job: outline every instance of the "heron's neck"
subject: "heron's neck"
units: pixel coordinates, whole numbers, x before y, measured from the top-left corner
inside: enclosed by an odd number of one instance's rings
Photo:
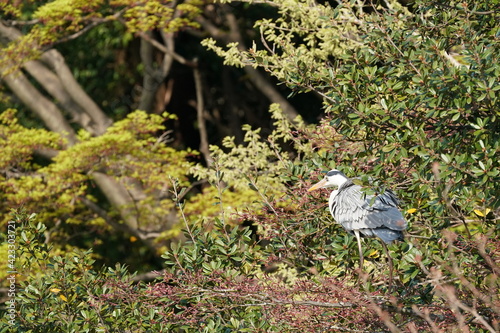
[[[331,214],[333,215],[333,203],[336,196],[338,192],[338,190],[335,190],[331,192],[329,199],[329,204],[328,206]]]
[[[338,184],[338,190],[334,192],[336,192],[339,191],[354,184],[351,179],[347,178],[346,177],[343,181]]]

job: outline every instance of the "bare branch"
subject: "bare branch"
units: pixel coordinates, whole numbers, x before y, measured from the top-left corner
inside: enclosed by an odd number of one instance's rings
[[[37,60],[33,60],[26,63],[24,66],[28,73],[40,83],[40,84],[54,99],[72,118],[70,121],[74,121],[81,125],[85,130],[95,134],[91,124],[91,117],[83,111],[77,103],[73,101],[65,89],[64,85],[55,74],[51,71],[41,62]]]
[[[202,81],[200,72],[198,67],[193,67],[193,73],[196,91],[196,97],[197,119],[198,127],[200,135],[200,151],[203,155],[206,163],[209,168],[213,162],[210,157],[210,153],[209,149],[208,138],[205,121],[204,114],[204,103]]]
[[[54,149],[46,148],[42,148],[44,149],[36,149],[33,151],[34,155],[44,158],[48,160],[52,160],[53,158],[59,154],[59,151]]]
[[[290,120],[294,120],[299,114],[286,98],[281,95],[276,89],[274,85],[270,83],[268,78],[263,75],[256,69],[250,66],[245,66],[244,69],[250,80],[256,88],[260,90],[272,103],[278,103],[284,112]],[[238,42],[238,49],[242,51],[246,51],[246,47],[239,28],[237,22],[236,18],[233,13],[229,12],[225,15],[231,32],[227,33],[223,32],[203,17],[198,17],[197,22],[201,24],[206,31],[208,31],[213,38],[223,41],[224,43],[233,42]]]
[[[98,25],[107,21],[108,20],[101,20],[97,21],[94,21],[89,24],[80,30],[70,35],[68,35],[58,40],[54,43],[49,46],[52,47],[55,45],[63,43],[69,41],[73,40],[81,36],[90,30]]]
[[[76,135],[73,129],[62,115],[57,106],[40,93],[29,81],[23,73],[19,72],[18,73],[10,74],[4,77],[3,79],[20,100],[38,116],[39,116],[48,128],[53,131],[59,133],[68,140],[71,145],[77,142]]]
[[[141,231],[139,227],[139,221],[134,211],[131,207],[135,205],[134,200],[123,184],[120,183],[111,177],[101,172],[92,172],[93,180],[94,180],[113,207],[119,212],[120,216],[125,223],[121,224],[116,222],[112,219],[110,219],[104,211],[99,211],[96,207],[89,204],[89,207],[93,209],[99,214],[106,214],[101,216],[112,226],[115,227],[119,230],[132,234],[140,239],[152,250],[158,249],[152,239],[158,236],[157,233],[145,231]]]
[[[43,53],[41,57],[42,61],[53,69],[54,73],[43,67],[41,63],[37,61],[27,62],[25,66],[28,72],[54,97],[65,105],[67,109],[82,126],[87,129],[93,128],[92,132],[98,135],[104,133],[106,129],[111,123],[111,121],[83,89],[74,77],[71,71],[64,61],[64,58],[55,48]],[[9,40],[13,41],[21,37],[22,33],[15,28],[5,26],[0,21],[0,34]],[[83,110],[87,115],[83,117],[83,113],[74,112],[75,109]],[[39,97],[44,95],[37,91]],[[51,124],[45,122],[50,129]],[[32,103],[29,107],[36,106]]]
[[[487,323],[484,318],[477,312],[475,308],[472,308],[461,302],[457,297],[455,293],[455,288],[448,286],[440,286],[440,290],[445,294],[447,298],[451,308],[461,309],[468,312],[474,316],[478,322],[482,324],[488,331],[494,333],[497,331]],[[453,311],[461,328],[465,328],[464,318],[460,311]]]
[[[164,275],[165,270],[160,270],[162,271],[153,271],[140,274],[136,275],[131,279],[135,282],[144,281],[149,281],[154,280],[154,279],[163,275]]]
[[[276,304],[299,305],[312,306],[316,307],[333,308],[353,308],[358,306],[354,303],[348,302],[325,302],[306,300],[302,301],[282,299],[274,297],[269,295],[253,293],[245,294],[241,294],[238,290],[228,289],[200,289],[200,291],[210,293],[214,295],[222,296],[239,298],[243,298],[263,302],[267,304]]]
[[[160,43],[147,34],[143,32],[139,32],[139,36],[144,39],[150,43],[156,48],[161,51],[167,54],[170,54],[174,59],[175,60],[182,64],[187,66],[192,67],[196,66],[196,64],[186,59],[180,55],[174,52],[168,48],[164,45]]]
[[[135,214],[131,210],[130,208],[126,208],[133,204],[133,199],[128,192],[121,184],[116,181],[111,177],[101,172],[91,172],[94,180],[107,198],[110,203],[120,212],[120,214],[129,228],[136,230],[138,229],[138,222]]]
[[[429,325],[431,328],[433,330],[431,331],[436,333],[441,331],[433,320],[430,318],[429,311],[428,309],[424,309],[423,312],[418,309],[416,305],[412,305],[412,309],[415,314],[426,320],[426,321]]]
[[[53,49],[42,54],[41,60],[51,66],[61,81],[64,85],[65,89],[72,98],[79,106],[85,110],[92,120],[95,133],[98,135],[103,134],[112,122],[88,95],[76,80],[68,66],[66,64],[62,55],[57,50]]]
[[[479,253],[491,268],[496,275],[500,277],[500,268],[491,257],[492,256],[488,255],[485,248],[486,241],[487,240],[478,238],[476,242]]]

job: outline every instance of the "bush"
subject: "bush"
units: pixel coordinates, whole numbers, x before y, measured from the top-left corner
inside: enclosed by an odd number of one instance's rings
[[[247,128],[245,145],[235,145],[227,138],[226,149],[213,148],[215,171],[198,166],[192,169],[196,176],[209,179],[215,186],[214,197],[207,200],[220,208],[203,217],[186,216],[183,211],[191,209],[175,182],[173,198],[185,230],[186,242],[173,245],[164,252],[165,270],[153,284],[136,283],[125,268],[91,270],[90,252],[56,256],[44,245],[43,225],[34,223],[34,217],[18,214],[22,268],[31,268],[18,292],[17,331],[108,331],[153,332],[164,331],[197,332],[201,331],[308,332],[353,330],[368,331],[460,331],[491,332],[500,331],[499,160],[498,80],[500,68],[492,56],[499,53],[498,14],[488,1],[433,3],[416,2],[408,9],[392,1],[366,10],[348,2],[333,6],[274,0],[279,18],[259,21],[264,43],[247,51],[218,48],[213,41],[205,42],[230,63],[259,65],[298,93],[312,91],[324,98],[325,116],[318,126],[307,126],[299,120],[292,124],[273,106],[276,130],[264,141],[256,129]],[[333,222],[326,208],[326,196],[307,194],[305,189],[325,171],[337,166],[361,183],[377,190],[391,186],[403,201],[404,214],[410,223],[406,242],[389,246],[395,265],[396,288],[389,290],[387,281],[388,269],[379,242],[371,239],[364,243],[365,266],[359,271],[354,239]],[[243,193],[250,189],[259,203],[231,210],[223,192]]]
[[[397,290],[390,295],[386,289],[383,261],[373,248],[368,254],[368,273],[357,274],[357,261],[349,256],[356,253],[352,240],[332,224],[326,223],[323,214],[312,214],[317,207],[304,206],[303,214],[273,207],[275,219],[269,217],[256,220],[256,225],[272,227],[257,240],[248,228],[227,225],[221,217],[214,217],[212,230],[206,230],[200,223],[193,226],[185,220],[187,242],[175,245],[163,255],[166,269],[152,284],[136,282],[123,266],[93,271],[90,253],[71,253],[65,256],[52,256],[43,236],[44,226],[36,221],[35,215],[16,214],[14,218],[18,222],[20,275],[27,278],[21,282],[17,296],[17,318],[15,330],[7,324],[2,331],[31,332],[95,332],[99,331],[154,332],[180,331],[185,332],[243,331],[254,332],[289,332],[299,330],[306,332],[341,330],[398,331],[405,328],[411,331],[469,330],[493,332],[498,329],[499,307],[498,250],[500,241],[478,236],[475,240],[469,240],[452,232],[446,232],[444,241],[439,243],[440,251],[426,247],[427,241],[412,242],[418,250],[416,256],[411,245],[403,245],[396,268],[399,278]],[[282,226],[274,232],[269,232],[279,220]]]

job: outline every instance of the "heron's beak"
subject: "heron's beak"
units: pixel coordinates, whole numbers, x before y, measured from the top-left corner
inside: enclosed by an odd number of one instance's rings
[[[323,179],[308,189],[307,192],[310,192],[323,187],[326,184],[327,180],[328,179],[324,178]]]

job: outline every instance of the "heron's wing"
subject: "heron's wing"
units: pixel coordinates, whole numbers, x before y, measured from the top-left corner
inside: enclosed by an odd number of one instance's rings
[[[375,197],[362,192],[361,187],[357,185],[353,185],[339,191],[332,202],[331,212],[336,221],[342,225],[347,230],[383,228],[400,231],[406,229],[407,223],[398,209],[398,200],[394,193],[390,191],[386,191],[382,194]]]
[[[375,201],[374,204],[380,203],[380,204],[397,208],[399,205],[399,200],[395,194],[391,191],[391,190],[387,189],[383,193],[377,196]]]

